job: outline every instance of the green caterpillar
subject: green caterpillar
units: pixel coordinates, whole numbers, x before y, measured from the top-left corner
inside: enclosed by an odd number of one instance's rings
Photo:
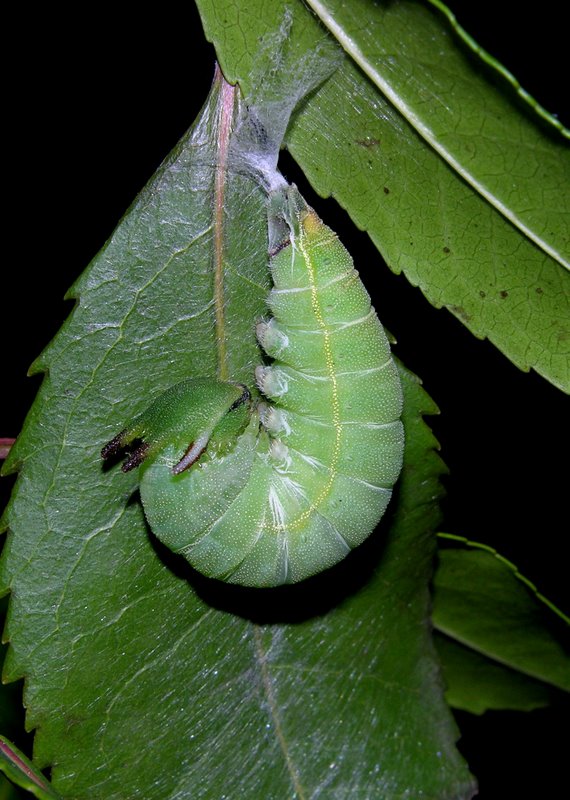
[[[401,468],[404,438],[400,417],[402,400],[399,378],[385,334],[345,247],[302,198],[294,186],[272,194],[270,213],[270,265],[274,286],[267,301],[273,316],[257,325],[257,339],[273,363],[256,369],[256,384],[267,401],[255,402],[246,386],[205,378],[190,379],[172,387],[101,450],[106,460],[126,448],[129,452],[123,471],[141,466],[140,493],[147,520],[156,537],[207,576],[247,586],[268,587],[297,582],[334,565],[368,537],[384,513]]]

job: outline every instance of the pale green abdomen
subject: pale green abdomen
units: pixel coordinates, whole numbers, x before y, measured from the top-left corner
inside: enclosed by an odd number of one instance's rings
[[[384,332],[348,253],[330,230],[306,206],[291,226],[291,239],[271,260],[274,287],[267,302],[274,317],[258,325],[258,339],[273,363],[256,371],[257,384],[269,402],[255,410],[250,424],[232,451],[219,458],[205,458],[179,477],[179,486],[173,484],[168,458],[147,468],[141,483],[141,495],[152,530],[171,548],[182,553],[195,568],[209,576],[244,585],[272,586],[301,580],[335,564],[372,532],[384,513],[400,471],[403,449],[400,382]],[[184,488],[188,507],[175,499],[175,489]]]

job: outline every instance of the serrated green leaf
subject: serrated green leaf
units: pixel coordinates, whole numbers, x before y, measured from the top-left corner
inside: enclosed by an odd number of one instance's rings
[[[23,715],[23,711],[21,707],[21,694],[17,686],[0,683],[0,734],[12,739],[19,728],[19,716]],[[7,601],[4,597],[0,602],[0,625],[3,626],[5,615],[5,609],[7,605]],[[2,644],[0,644],[0,677],[2,674],[2,669],[7,648]]]
[[[514,567],[490,548],[453,537],[456,547],[441,549],[434,578],[434,604],[432,616],[435,628],[449,638],[469,648],[492,662],[564,691],[570,691],[570,656],[567,651],[570,641],[569,620],[538,594],[535,588],[517,573]],[[489,699],[483,695],[478,700],[480,706],[496,707],[492,688]],[[461,686],[455,685],[450,688],[457,699],[461,693]],[[468,697],[473,687],[464,696],[462,708],[474,701]],[[516,675],[512,680],[518,685]]]
[[[27,736],[24,730],[24,710],[22,706],[22,688],[20,684],[7,684],[2,681],[0,685],[0,739],[13,742],[19,743],[22,748],[26,743]],[[1,774],[0,775],[0,800],[15,800],[29,795],[15,786],[15,785]],[[3,768],[7,774],[13,776],[13,770],[18,768],[4,760],[0,754],[0,774]],[[0,627],[3,628],[6,610],[8,605],[7,598],[1,598],[0,603]],[[0,644],[0,677],[2,674],[5,655],[8,648],[4,644]]]
[[[468,48],[503,78],[512,85],[520,98],[529,105],[531,109],[550,125],[557,129],[565,138],[570,138],[570,131],[562,124],[558,118],[543,107],[521,86],[514,75],[510,72],[488,52],[481,48],[478,44],[460,24],[450,9],[440,0],[428,0],[436,9],[446,16],[455,33],[460,37]]]
[[[307,0],[308,4],[350,57],[378,89],[441,158],[481,196],[542,250],[568,269],[570,264],[567,218],[569,213],[567,184],[570,174],[570,161],[564,142],[553,140],[531,119],[515,114],[504,94],[494,89],[486,74],[472,70],[465,54],[433,13],[417,4],[403,6],[395,13],[365,0],[355,0],[348,5],[337,0]]]
[[[316,190],[323,196],[333,195],[361,229],[366,229],[393,271],[405,273],[436,307],[446,307],[478,337],[487,337],[523,370],[534,369],[557,386],[570,392],[570,276],[561,264],[568,264],[569,160],[567,143],[554,128],[547,130],[532,109],[518,109],[516,87],[489,74],[489,66],[454,34],[446,19],[431,6],[407,0],[372,4],[362,1],[355,4],[326,3],[343,21],[334,35],[346,45],[335,75],[304,102],[288,131],[286,144]],[[292,88],[299,81],[307,60],[324,33],[303,3],[245,4],[198,1],[208,38],[213,41],[226,75],[249,89],[250,75],[259,69],[259,40],[276,38],[288,7],[293,18],[288,66]],[[353,58],[356,53],[343,38],[348,29],[359,53],[364,47],[383,90],[365,76]]]
[[[137,200],[103,250],[73,288],[79,304],[38,363],[49,371],[9,463],[22,469],[4,522],[11,528],[2,564],[3,583],[10,591],[8,678],[25,675],[28,725],[38,727],[34,749],[37,766],[53,765],[51,781],[64,798],[100,800],[238,797],[250,798],[367,797],[400,798],[411,791],[433,800],[470,798],[474,784],[454,746],[456,731],[445,704],[429,633],[427,584],[429,580],[442,466],[421,415],[435,409],[412,376],[402,369],[406,398],[407,445],[404,471],[393,511],[393,522],[336,569],[301,586],[252,592],[203,579],[158,545],[146,528],[131,475],[101,470],[100,446],[159,391],[187,375],[227,374],[248,382],[258,355],[252,329],[267,292],[266,217],[263,192],[248,173],[217,170],[230,124],[236,94],[216,86],[201,118]]]

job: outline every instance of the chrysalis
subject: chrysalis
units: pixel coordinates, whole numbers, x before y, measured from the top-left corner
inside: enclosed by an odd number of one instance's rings
[[[402,400],[399,378],[385,334],[346,249],[292,186],[272,194],[270,216],[270,265],[274,285],[267,302],[272,316],[257,325],[257,336],[272,365],[256,368],[255,379],[265,401],[254,403],[246,387],[209,378],[191,379],[171,388],[102,450],[103,458],[130,447],[124,470],[141,465],[140,492],[145,513],[154,535],[207,576],[247,586],[268,587],[297,582],[334,565],[368,537],[384,514],[401,468],[404,436],[400,419]]]

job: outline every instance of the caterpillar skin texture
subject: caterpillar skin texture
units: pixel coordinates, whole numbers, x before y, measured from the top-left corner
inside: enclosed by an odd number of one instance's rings
[[[256,382],[266,401],[253,404],[245,387],[209,379],[189,380],[170,390],[157,401],[169,409],[168,414],[153,404],[150,425],[142,414],[102,452],[107,457],[136,440],[142,440],[122,469],[128,469],[142,461],[140,491],[147,520],[155,535],[205,575],[245,586],[268,587],[297,582],[335,565],[372,533],[385,511],[402,465],[404,434],[400,420],[402,397],[398,374],[384,332],[350,256],[334,234],[306,204],[294,186],[273,194],[270,216],[270,265],[274,286],[267,300],[272,317],[257,324],[257,337],[272,364],[256,368]],[[164,435],[163,427],[176,429],[176,436]]]

